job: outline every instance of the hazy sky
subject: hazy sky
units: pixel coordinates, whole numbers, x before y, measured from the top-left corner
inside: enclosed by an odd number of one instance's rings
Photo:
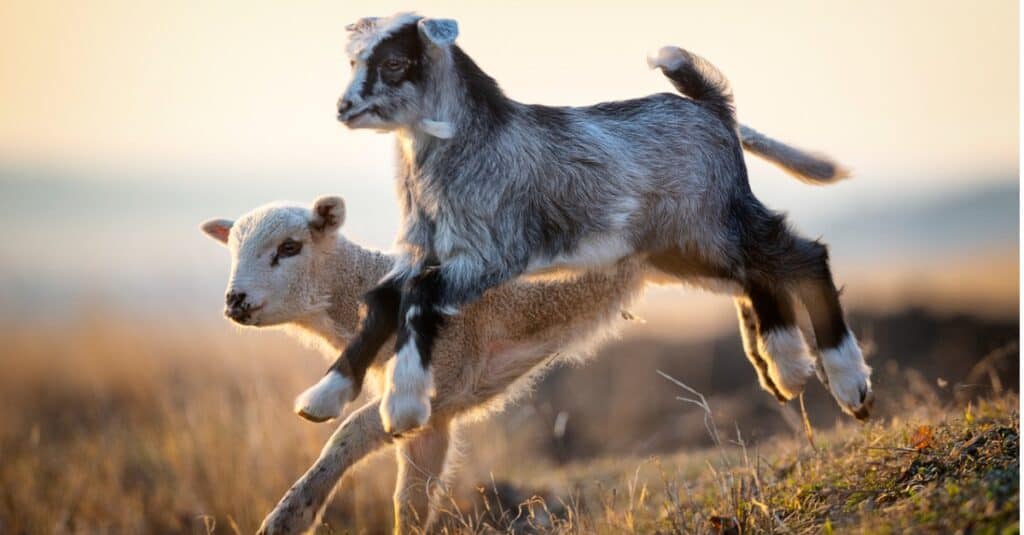
[[[301,2],[194,2],[17,0],[0,3],[0,158],[9,161],[61,161],[69,165],[259,169],[335,170],[360,178],[390,174],[391,144],[387,136],[347,131],[334,120],[333,105],[349,75],[343,53],[344,25],[358,17],[414,9],[426,15],[458,19],[461,29],[460,44],[518,100],[559,104],[582,104],[672,90],[660,74],[645,69],[644,54],[666,44],[678,44],[704,55],[724,71],[734,86],[741,120],[773,135],[834,153],[864,176],[897,175],[930,182],[1017,169],[1018,82],[1016,1],[703,2],[551,2],[484,3],[359,1]]]
[[[24,302],[40,302],[28,288],[42,288],[65,301],[75,287],[112,288],[131,299],[160,290],[216,314],[227,269],[227,254],[195,230],[201,220],[216,216],[235,217],[261,203],[281,198],[307,202],[320,193],[340,193],[349,201],[345,235],[372,247],[389,247],[398,227],[392,180],[394,155],[392,136],[349,130],[335,121],[335,102],[349,78],[344,26],[360,17],[407,10],[459,20],[461,46],[517,100],[579,105],[673,90],[660,73],[646,69],[645,55],[668,43],[690,48],[716,64],[731,80],[741,121],[777,138],[830,153],[855,171],[855,179],[823,189],[806,186],[751,158],[752,188],[771,207],[786,210],[805,235],[826,237],[834,247],[835,271],[843,282],[891,266],[894,252],[916,259],[909,272],[919,281],[922,268],[964,279],[935,257],[918,258],[907,244],[938,243],[944,261],[978,257],[971,251],[994,241],[1015,274],[1016,260],[1002,234],[1013,231],[1016,207],[1004,207],[984,226],[991,205],[983,203],[963,217],[898,218],[938,190],[955,199],[970,197],[973,189],[1001,196],[1018,174],[1018,7],[1014,1],[789,1],[555,2],[484,3],[359,1],[301,2],[5,0],[0,3],[0,222],[9,235],[0,247],[0,291],[27,292]],[[953,241],[945,234],[962,228],[982,230]],[[950,227],[935,237],[936,219]],[[726,300],[720,300],[724,316],[733,314]]]

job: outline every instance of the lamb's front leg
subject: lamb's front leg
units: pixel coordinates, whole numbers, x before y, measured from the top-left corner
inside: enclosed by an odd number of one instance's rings
[[[391,442],[391,436],[384,432],[379,415],[379,400],[374,400],[351,414],[327,442],[315,464],[291,487],[263,522],[258,533],[263,534],[293,534],[304,533],[317,521],[338,482],[346,470],[367,455]]]
[[[358,332],[321,380],[298,396],[293,409],[300,416],[313,422],[322,422],[339,416],[345,404],[353,400],[359,395],[367,370],[385,342],[397,330],[400,299],[400,278],[388,278],[364,296],[365,313]]]
[[[429,267],[410,279],[403,294],[399,315],[400,324],[395,347],[395,357],[389,361],[386,373],[387,381],[382,396],[381,415],[385,431],[397,436],[424,425],[430,417],[430,401],[434,388],[430,365],[434,343],[445,322],[446,315],[455,314],[460,307],[479,298],[485,290],[500,284],[515,274],[504,272],[485,274],[467,262],[460,259],[437,267]]]

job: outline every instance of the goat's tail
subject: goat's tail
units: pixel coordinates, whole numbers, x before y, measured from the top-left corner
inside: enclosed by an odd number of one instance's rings
[[[727,80],[716,67],[702,57],[678,47],[667,46],[660,49],[657,55],[648,59],[648,63],[651,68],[660,68],[663,73],[682,94],[707,107],[730,127],[735,129],[736,121],[733,106],[733,97]]]
[[[775,164],[802,182],[815,185],[822,185],[834,183],[849,176],[849,171],[829,157],[822,154],[809,152],[786,144],[764,135],[745,125],[739,125],[739,137],[744,149]]]
[[[827,156],[802,150],[766,136],[747,126],[737,124],[734,112],[732,94],[727,80],[718,69],[704,58],[678,47],[667,46],[660,49],[656,56],[647,59],[651,68],[660,68],[665,75],[682,94],[707,107],[731,128],[737,128],[744,149],[777,165],[796,178],[806,183],[817,185],[829,184],[850,176],[849,171]]]

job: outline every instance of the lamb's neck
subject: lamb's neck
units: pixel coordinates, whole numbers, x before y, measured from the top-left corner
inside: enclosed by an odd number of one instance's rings
[[[363,295],[374,287],[390,269],[393,263],[393,258],[381,252],[367,249],[349,241],[339,235],[335,249],[323,257],[315,271],[318,281],[316,294],[328,297],[326,306],[321,306],[305,317],[293,322],[297,327],[319,337],[336,348],[342,347],[358,328]]]

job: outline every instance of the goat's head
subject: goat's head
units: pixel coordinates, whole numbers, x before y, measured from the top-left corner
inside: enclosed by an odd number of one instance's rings
[[[401,14],[388,18],[364,18],[346,28],[351,32],[347,48],[352,68],[352,79],[338,103],[338,119],[351,128],[367,128],[387,131],[405,127],[418,127],[430,134],[442,138],[451,137],[451,128],[446,117],[430,116],[438,112],[436,103],[429,102],[428,85],[438,77],[435,69],[442,69],[451,57],[451,49],[458,34],[458,26],[454,20],[425,18],[412,14]]]
[[[326,270],[319,265],[337,245],[336,235],[345,217],[344,200],[336,196],[325,196],[316,200],[311,207],[285,204],[274,204],[256,209],[235,221],[216,219],[205,222],[201,228],[207,235],[227,246],[232,256],[232,268],[226,294],[225,316],[243,325],[264,326],[288,322],[327,306],[327,296],[317,281],[325,277]]]

